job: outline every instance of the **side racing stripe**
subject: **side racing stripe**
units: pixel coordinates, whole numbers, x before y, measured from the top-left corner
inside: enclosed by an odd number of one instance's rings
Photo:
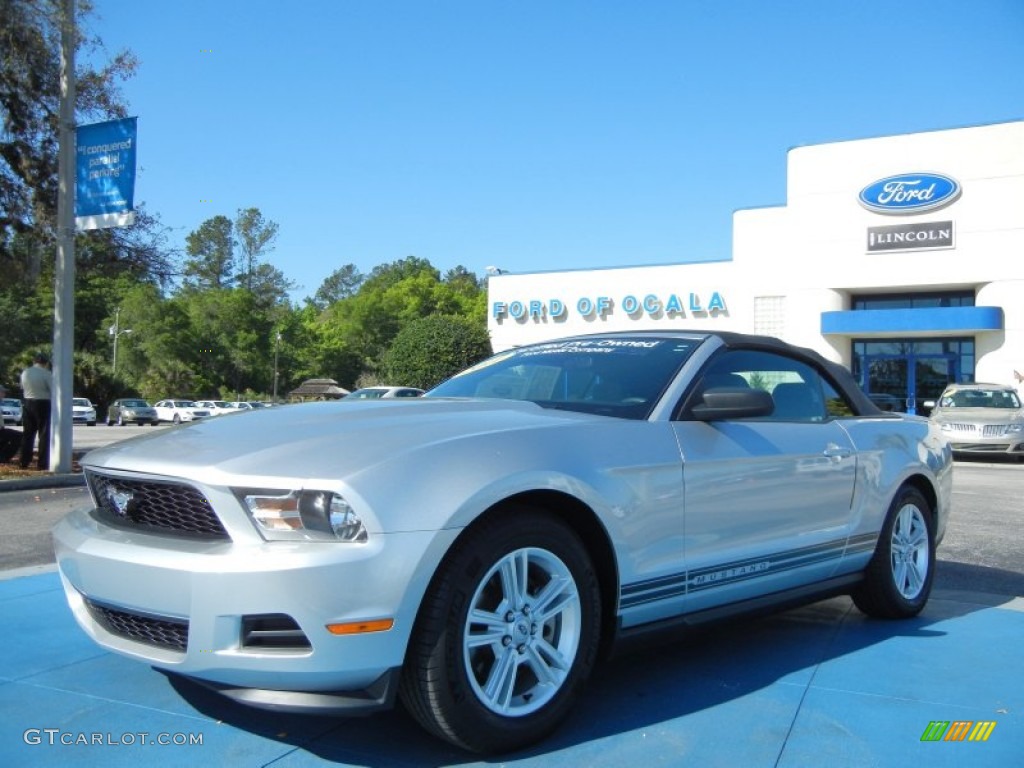
[[[846,538],[814,546],[790,550],[763,557],[755,557],[636,582],[621,587],[620,605],[623,609],[711,589],[727,586],[832,560],[839,560],[846,556],[874,551],[879,536],[875,533]]]

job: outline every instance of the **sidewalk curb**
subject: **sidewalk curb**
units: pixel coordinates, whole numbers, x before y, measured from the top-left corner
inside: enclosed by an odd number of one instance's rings
[[[84,473],[70,473],[69,474],[49,475],[26,478],[18,478],[0,481],[0,492],[8,491],[41,490],[52,488],[63,488],[81,486],[85,485]]]

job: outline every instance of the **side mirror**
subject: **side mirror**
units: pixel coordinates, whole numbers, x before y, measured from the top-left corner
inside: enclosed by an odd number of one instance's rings
[[[758,417],[771,415],[774,410],[774,403],[769,393],[761,389],[721,387],[709,389],[703,393],[702,401],[691,409],[692,416],[699,421],[715,421]]]
[[[936,407],[936,401],[932,400],[927,400],[922,403],[924,408],[932,409]]]

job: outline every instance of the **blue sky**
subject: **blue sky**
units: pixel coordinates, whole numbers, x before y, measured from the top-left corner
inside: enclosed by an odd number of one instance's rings
[[[788,0],[562,1],[234,0],[97,0],[92,26],[111,52],[130,47],[142,61],[138,75],[122,89],[138,122],[139,173],[135,198],[163,219],[175,248],[207,218],[255,206],[281,227],[271,262],[296,284],[295,301],[311,295],[334,269],[352,262],[362,271],[414,254],[445,270],[460,264],[482,276],[487,265],[523,272],[729,259],[733,210],[785,204],[787,150],[796,146],[1024,119],[1024,0]]]

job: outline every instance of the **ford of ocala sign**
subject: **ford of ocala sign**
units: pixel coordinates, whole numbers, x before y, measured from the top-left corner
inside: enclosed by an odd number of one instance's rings
[[[936,210],[952,203],[960,196],[961,190],[959,183],[950,177],[933,173],[909,173],[885,178],[871,183],[859,192],[859,203],[872,212],[889,215],[911,215]]]

